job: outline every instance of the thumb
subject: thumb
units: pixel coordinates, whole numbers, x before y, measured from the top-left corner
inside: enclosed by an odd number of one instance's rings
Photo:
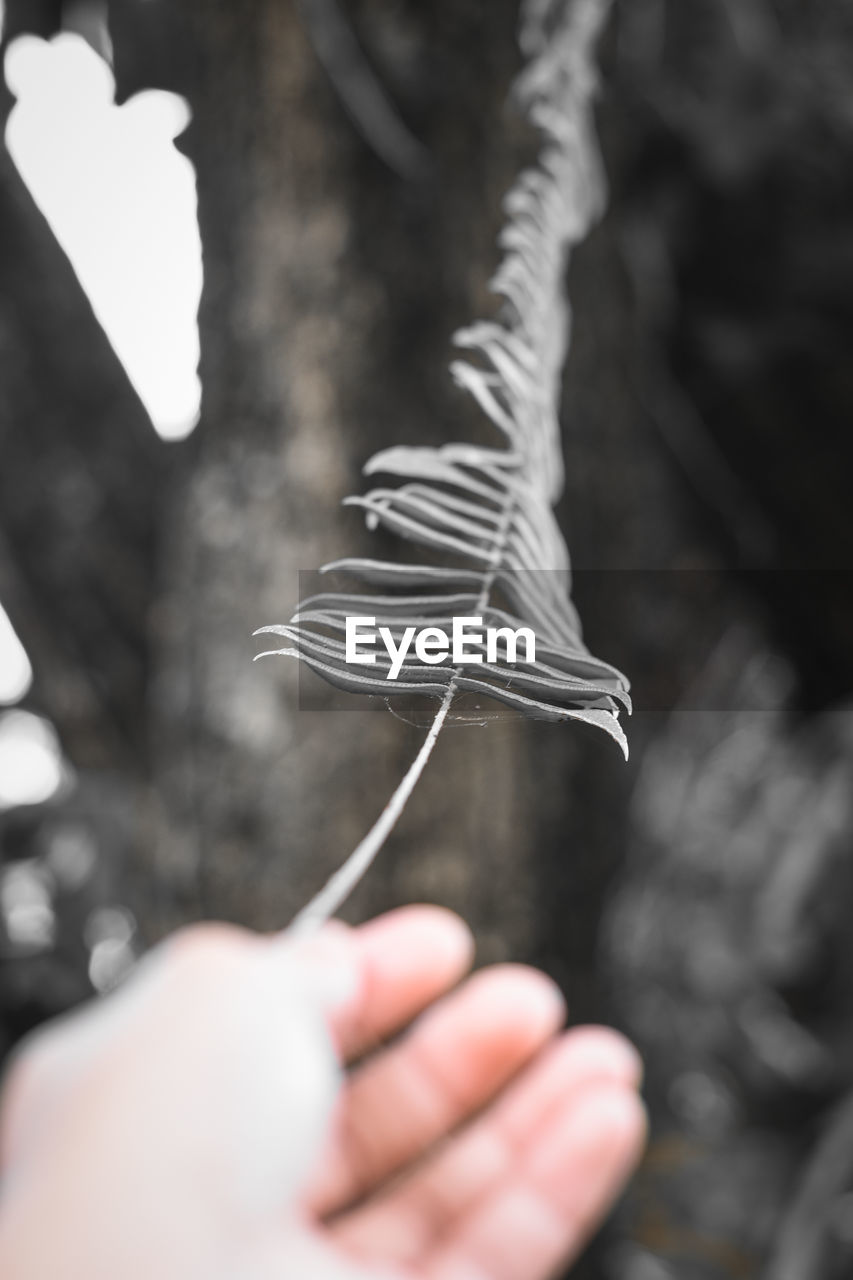
[[[260,938],[221,926],[205,926],[178,937],[140,978],[135,1026],[128,1026],[122,1044],[121,1117],[112,1114],[111,1123],[121,1120],[129,1145],[148,1148],[153,1156],[168,1151],[172,1176],[194,1178],[236,1212],[260,1216],[278,1210],[296,1191],[319,1147],[337,1089],[338,1069],[323,1016],[322,993],[314,972],[289,943]]]
[[[61,1060],[63,1034],[75,1039],[75,1081],[53,1101],[49,1120],[13,1167],[3,1195],[7,1224],[16,1218],[35,1264],[28,1275],[75,1274],[161,1277],[223,1274],[223,1262],[282,1216],[316,1154],[337,1088],[337,1068],[324,1023],[321,997],[307,965],[290,946],[221,926],[201,926],[184,932],[142,964],[127,987],[86,1016],[84,1025],[57,1031],[51,1052]],[[50,1239],[36,1224],[51,1220]]]

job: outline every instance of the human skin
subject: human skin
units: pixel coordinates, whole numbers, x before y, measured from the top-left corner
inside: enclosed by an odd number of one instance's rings
[[[334,923],[309,943],[294,944],[219,925],[193,926],[159,948],[119,993],[44,1030],[17,1055],[0,1102],[0,1272],[6,1280],[289,1280],[546,1280],[577,1255],[623,1186],[642,1150],[646,1119],[637,1093],[641,1067],[634,1049],[613,1030],[591,1027],[560,1031],[566,1013],[559,992],[545,975],[524,966],[499,964],[466,977],[474,954],[470,933],[459,918],[439,908],[410,906],[353,929]]]

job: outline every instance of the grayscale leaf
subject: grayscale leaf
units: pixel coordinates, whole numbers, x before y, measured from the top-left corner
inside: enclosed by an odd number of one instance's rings
[[[303,601],[289,623],[260,629],[284,638],[285,645],[267,652],[295,657],[330,682],[348,691],[378,696],[415,695],[441,700],[424,746],[379,821],[338,874],[298,918],[299,927],[313,927],[335,910],[375,855],[402,810],[457,695],[470,691],[538,719],[587,722],[604,730],[628,753],[618,713],[631,708],[626,677],[587,651],[570,593],[570,556],[552,510],[564,487],[559,421],[559,393],[571,324],[563,283],[569,254],[602,210],[605,188],[590,118],[596,79],[594,46],[610,0],[524,0],[519,41],[529,60],[516,85],[516,96],[544,139],[536,168],[521,173],[505,200],[507,221],[499,241],[503,254],[491,287],[504,300],[497,319],[475,323],[455,335],[454,343],[468,355],[450,365],[455,382],[472,396],[499,433],[494,448],[455,442],[438,448],[395,446],[373,456],[364,473],[389,481],[345,501],[363,510],[369,528],[384,528],[439,557],[437,565],[346,558],[324,567],[351,576],[363,591],[324,593]],[[537,653],[533,661],[484,660],[475,667],[428,664],[408,653],[395,680],[389,680],[389,663],[378,650],[374,666],[354,666],[345,659],[345,619],[354,614],[374,617],[398,639],[406,627],[449,626],[454,615],[479,616],[487,626],[534,629]]]

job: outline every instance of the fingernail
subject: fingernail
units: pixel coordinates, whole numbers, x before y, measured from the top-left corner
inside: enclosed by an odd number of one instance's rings
[[[435,957],[445,968],[462,972],[471,967],[475,949],[475,940],[468,926],[457,915],[447,912],[440,932],[433,930],[433,949]]]

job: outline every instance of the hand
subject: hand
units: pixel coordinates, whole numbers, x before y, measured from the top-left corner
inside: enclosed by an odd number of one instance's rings
[[[167,945],[120,994],[44,1033],[20,1058],[6,1089],[1,1125],[0,1272],[10,1280],[86,1275],[87,1280],[203,1280],[545,1280],[578,1252],[617,1194],[641,1150],[645,1120],[636,1092],[640,1071],[637,1055],[619,1035],[598,1027],[556,1034],[565,1014],[557,990],[542,974],[516,965],[482,970],[451,992],[471,962],[471,938],[460,920],[436,908],[398,910],[354,931],[337,924],[298,948],[218,926],[195,927]],[[404,1037],[355,1068],[335,1096],[335,1068],[323,1024],[344,1061],[360,1056],[416,1018]]]

